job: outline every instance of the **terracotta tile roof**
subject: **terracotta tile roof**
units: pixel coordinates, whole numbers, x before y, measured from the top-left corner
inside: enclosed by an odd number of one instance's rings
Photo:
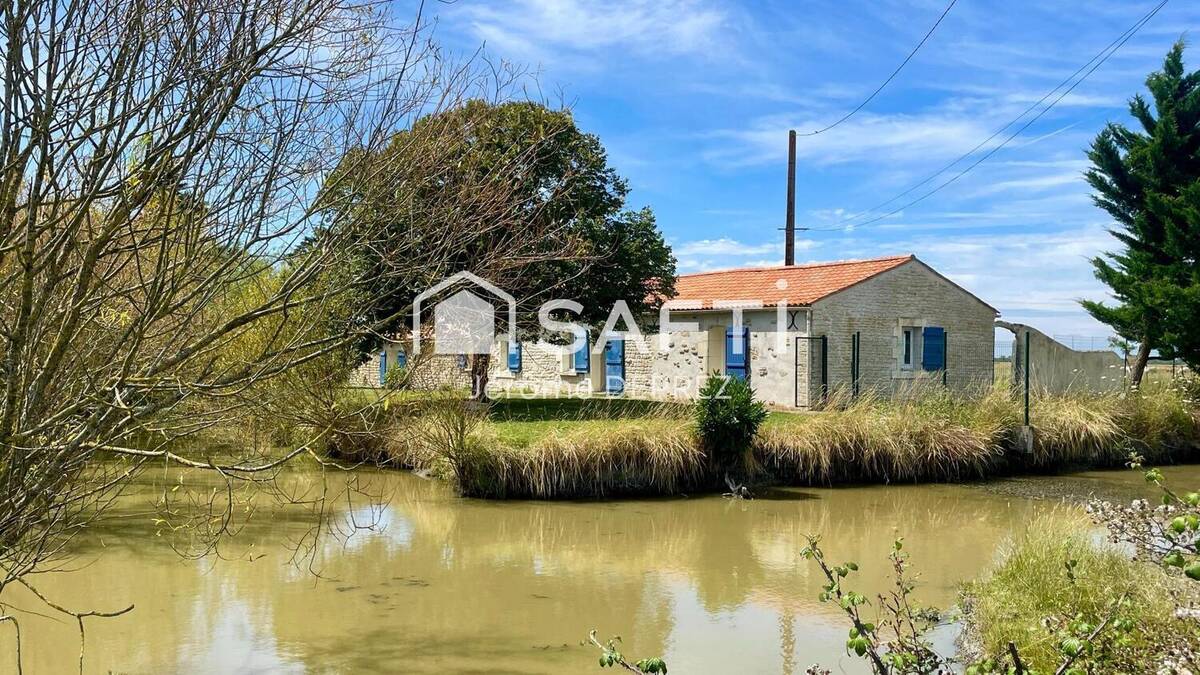
[[[746,268],[682,275],[676,280],[674,302],[700,302],[703,309],[711,308],[713,301],[760,300],[766,306],[785,300],[792,306],[809,305],[823,298],[915,259],[913,254],[864,260],[856,260],[760,268]]]

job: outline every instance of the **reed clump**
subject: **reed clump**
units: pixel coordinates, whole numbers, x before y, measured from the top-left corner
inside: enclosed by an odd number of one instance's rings
[[[776,414],[759,433],[756,449],[760,461],[778,480],[795,484],[957,480],[1020,472],[1121,466],[1133,451],[1155,462],[1187,461],[1200,456],[1200,419],[1187,387],[1165,384],[1118,394],[1034,395],[1031,407],[1035,438],[1033,455],[1020,454],[1014,444],[1023,421],[1022,403],[1000,388],[972,396],[955,395],[941,388],[925,388],[894,399],[868,393],[854,400],[833,400],[826,411],[810,414]]]
[[[982,402],[961,401],[946,392],[928,392],[892,401],[871,393],[849,402],[838,402],[825,412],[805,415],[774,415],[759,432],[756,450],[761,465],[782,481],[803,484],[828,484],[842,482],[882,482],[981,478],[1001,459],[1003,452],[1000,441],[1006,428],[993,409]]]
[[[677,404],[631,401],[569,399],[560,401],[499,401],[486,412],[485,418],[461,423],[456,417],[471,414],[445,401],[415,426],[406,443],[395,444],[411,467],[450,478],[464,496],[509,499],[559,499],[619,496],[677,494],[691,489],[703,481],[704,455],[686,418],[680,417],[690,410]]]
[[[1121,394],[1035,395],[1032,401],[1035,442],[1032,455],[1020,452],[1015,444],[1023,419],[1022,402],[1002,388],[966,396],[930,385],[896,397],[867,393],[855,399],[839,397],[818,414],[772,413],[754,436],[752,464],[761,472],[752,482],[803,485],[970,480],[1009,474],[1121,466],[1133,452],[1159,464],[1200,458],[1200,417],[1187,387],[1163,384]],[[673,494],[721,487],[686,405],[645,401],[536,399],[500,401],[487,408],[464,402],[458,393],[426,401],[423,411],[391,426],[386,454],[392,464],[448,477],[464,495],[491,498],[561,499]]]
[[[704,473],[704,457],[689,426],[663,421],[629,421],[598,428],[588,425],[583,428],[554,430],[525,447],[493,441],[488,451],[472,454],[469,468],[455,476],[458,486],[463,495],[492,498],[528,498],[543,499],[676,494],[691,489],[699,483]]]

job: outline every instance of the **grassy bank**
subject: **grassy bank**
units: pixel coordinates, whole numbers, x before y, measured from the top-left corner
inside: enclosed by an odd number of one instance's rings
[[[479,438],[479,449],[470,454],[467,470],[457,474],[458,487],[466,495],[489,498],[534,498],[538,499],[677,494],[691,490],[698,484],[704,468],[704,458],[689,428],[672,420],[637,419],[614,424],[610,422],[584,421],[569,424],[530,422],[496,424],[495,439]]]
[[[799,485],[962,480],[1017,473],[1120,466],[1134,450],[1157,464],[1200,459],[1200,421],[1196,407],[1182,388],[1158,386],[1127,396],[1036,396],[1033,402],[1034,452],[1030,455],[1015,452],[1015,438],[1024,418],[1020,403],[998,390],[968,400],[936,387],[903,400],[866,396],[819,413],[772,413],[757,434],[754,450],[762,483]],[[420,417],[394,425],[384,454],[396,464],[452,478],[465,495],[493,498],[586,498],[626,495],[675,494],[723,487],[708,467],[692,426],[691,405],[617,399],[511,399],[461,414],[477,417],[460,425],[464,438],[447,442],[445,434],[430,433],[428,421]]]
[[[1160,659],[1172,649],[1197,649],[1200,645],[1193,621],[1175,617],[1176,594],[1182,601],[1192,597],[1194,584],[1167,574],[1155,564],[1131,561],[1123,552],[1098,544],[1088,534],[1091,524],[1079,514],[1064,512],[1039,519],[1002,550],[999,564],[991,573],[964,588],[963,605],[966,628],[962,647],[973,658],[1005,654],[1010,642],[1021,645],[1021,656],[1026,666],[1040,672],[1053,672],[1063,659],[1062,640],[1072,621],[1095,626],[1108,619],[1111,625],[1118,620],[1127,621],[1128,630],[1111,630],[1096,641],[1092,655],[1104,662],[1105,672],[1157,672]],[[1114,608],[1115,599],[1126,599],[1120,607]]]
[[[701,481],[705,462],[687,417],[691,407],[679,404],[622,399],[533,399],[511,398],[496,400],[483,412],[445,407],[437,420],[419,419],[404,430],[403,439],[391,442],[392,458],[399,464],[454,480],[463,495],[487,498],[540,499],[679,494],[694,489]],[[467,437],[447,441],[447,426],[467,430]]]
[[[1200,424],[1195,407],[1181,388],[1162,386],[1128,396],[1036,396],[1032,404],[1035,441],[1032,456],[1017,452],[1015,441],[1024,418],[1021,404],[997,389],[978,399],[958,398],[942,390],[930,390],[912,398],[895,400],[865,397],[833,411],[809,415],[776,413],[758,433],[758,458],[776,480],[803,485],[849,482],[882,482],[969,479],[1007,473],[1121,466],[1133,450],[1159,464],[1200,458]]]

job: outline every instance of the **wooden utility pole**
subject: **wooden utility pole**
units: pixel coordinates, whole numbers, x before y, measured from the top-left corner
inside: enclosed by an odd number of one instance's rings
[[[787,188],[787,199],[785,233],[785,265],[790,266],[795,265],[795,196],[796,150],[796,140],[797,136],[795,130],[789,130],[789,150]]]

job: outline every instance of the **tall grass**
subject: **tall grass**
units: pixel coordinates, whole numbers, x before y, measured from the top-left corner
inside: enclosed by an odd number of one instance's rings
[[[825,412],[813,414],[775,414],[759,432],[757,447],[760,463],[781,480],[807,484],[933,480],[944,480],[983,476],[1004,456],[1000,442],[1006,425],[994,415],[992,401],[972,402],[957,400],[948,393],[931,391],[893,401],[869,394]]]
[[[492,498],[530,498],[543,499],[600,497],[622,495],[650,495],[675,494],[695,487],[703,476],[704,458],[690,429],[685,425],[659,420],[626,421],[601,428],[563,429],[555,430],[526,446],[516,446],[497,441],[490,444],[487,451],[473,454],[469,466],[457,476],[458,486],[463,495]]]
[[[395,442],[393,453],[411,467],[450,477],[463,495],[471,497],[557,499],[615,496],[676,494],[694,488],[702,479],[705,458],[685,417],[690,408],[668,403],[600,399],[512,400],[496,401],[487,413],[487,420],[471,427],[469,433],[447,433],[447,429],[465,430],[467,426],[452,422],[457,407],[444,403],[414,424],[405,443]]]
[[[870,394],[836,402],[826,411],[810,414],[772,413],[755,438],[754,455],[764,482],[806,485],[865,482],[904,482],[978,479],[1012,473],[1118,466],[1134,451],[1157,463],[1200,458],[1200,424],[1192,398],[1181,387],[1155,386],[1125,395],[1073,396],[1036,395],[1033,400],[1034,452],[1028,455],[1016,450],[1017,429],[1024,423],[1021,403],[999,388],[969,398],[938,387],[920,389],[895,399]],[[385,414],[373,421],[354,415],[351,422],[387,423],[382,454],[394,465],[450,476],[464,495],[495,498],[583,498],[622,495],[669,494],[719,487],[690,418],[690,407],[674,403],[604,399],[512,399],[497,401],[471,425],[452,424],[462,396],[423,401],[417,413]],[[342,445],[358,445],[354,433],[338,433]],[[358,452],[369,456],[376,446]]]
[[[1086,395],[1034,395],[1031,406],[1035,440],[1032,456],[1021,454],[1014,445],[1018,428],[1024,423],[1021,403],[998,388],[973,398],[957,396],[941,388],[926,388],[894,400],[868,394],[853,401],[835,401],[828,411],[812,414],[776,414],[759,433],[757,447],[761,462],[780,480],[800,484],[975,479],[998,473],[1119,466],[1135,451],[1156,462],[1183,461],[1200,457],[1200,424],[1194,403],[1182,386],[1160,385],[1124,394]]]
[[[1089,523],[1079,513],[1062,511],[1039,518],[1026,531],[1002,549],[1000,562],[989,575],[964,587],[965,651],[981,657],[1002,655],[1010,641],[1017,645],[1026,666],[1040,672],[1053,672],[1063,658],[1046,624],[1060,617],[1081,617],[1095,626],[1111,613],[1111,603],[1122,596],[1130,600],[1121,617],[1133,620],[1135,626],[1123,647],[1110,646],[1105,652],[1104,672],[1155,672],[1154,658],[1164,655],[1168,647],[1198,646],[1194,627],[1175,617],[1175,592],[1187,593],[1189,588],[1154,565],[1132,561],[1120,551],[1096,544],[1089,535]],[[1075,561],[1071,576],[1066,572],[1069,559]]]

